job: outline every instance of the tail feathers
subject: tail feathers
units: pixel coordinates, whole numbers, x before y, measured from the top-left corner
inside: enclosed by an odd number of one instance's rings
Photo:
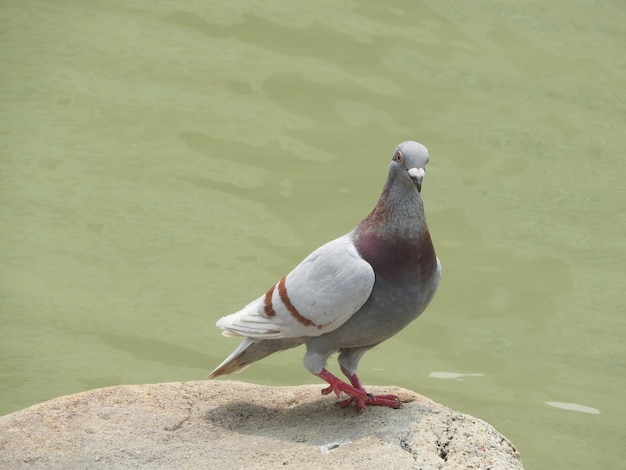
[[[241,355],[244,354],[247,349],[255,343],[251,338],[245,338],[243,342],[215,369],[211,372],[207,378],[210,379],[223,375],[241,372],[248,364],[242,364],[239,360]]]
[[[243,342],[213,371],[206,378],[211,379],[216,377],[233,373],[238,373],[251,364],[275,352],[295,347],[303,343],[297,338],[292,339],[266,340],[255,340],[251,338],[245,338]]]

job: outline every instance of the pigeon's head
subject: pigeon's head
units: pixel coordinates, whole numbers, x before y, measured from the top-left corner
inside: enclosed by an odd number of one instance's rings
[[[429,160],[429,156],[427,148],[423,145],[417,142],[411,141],[405,141],[398,145],[394,152],[390,166],[392,171],[400,178],[405,178],[413,183],[419,192],[421,192],[422,180],[425,173],[425,167]]]

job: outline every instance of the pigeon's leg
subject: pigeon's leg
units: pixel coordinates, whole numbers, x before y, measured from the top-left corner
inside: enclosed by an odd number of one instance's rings
[[[365,392],[364,388],[356,374],[356,370],[359,362],[363,354],[373,346],[370,347],[342,349],[338,360],[341,370],[345,376],[349,379],[351,384],[356,388]],[[396,406],[386,404],[385,406],[399,407],[400,403],[398,397],[392,394],[375,395],[367,394],[377,400],[387,402],[394,402]]]
[[[344,374],[349,379],[351,384],[356,388],[365,391],[365,390],[361,383],[359,378],[355,373],[351,373],[342,366],[341,369]],[[375,395],[376,398],[380,398],[392,400],[398,400],[398,396],[391,394],[385,394],[381,395]]]
[[[394,408],[400,408],[400,403],[396,398],[395,400],[369,394],[364,390],[345,383],[333,375],[325,369],[316,375],[329,383],[329,387],[322,390],[322,394],[328,394],[334,391],[337,396],[340,396],[342,392],[350,397],[339,402],[339,406],[346,407],[352,403],[356,403],[359,414],[364,410],[366,406],[386,406]]]
[[[320,346],[315,344],[314,339],[307,344],[307,351],[303,361],[306,368],[312,373],[328,383],[329,387],[322,389],[322,394],[326,395],[333,392],[339,397],[343,392],[349,398],[340,401],[339,405],[344,408],[354,402],[360,414],[367,405],[389,406],[395,408],[400,408],[400,403],[397,399],[393,400],[386,399],[383,397],[379,398],[367,393],[362,387],[357,387],[341,380],[326,370],[326,362],[328,357],[333,353],[332,349],[323,350]],[[358,356],[362,355],[362,351]]]

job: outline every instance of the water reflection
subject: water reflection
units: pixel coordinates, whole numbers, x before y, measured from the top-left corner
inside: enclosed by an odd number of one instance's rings
[[[597,409],[592,407],[574,403],[548,401],[544,403],[547,404],[546,405],[561,409],[570,411],[574,411],[591,414],[600,414],[600,411]]]
[[[441,379],[446,379],[463,380],[464,377],[481,377],[485,374],[477,373],[461,373],[453,372],[437,371],[433,371],[428,374],[428,377],[432,378]]]

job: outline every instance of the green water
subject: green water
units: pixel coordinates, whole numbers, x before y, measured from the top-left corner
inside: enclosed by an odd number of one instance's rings
[[[626,131],[626,8],[622,1],[478,2],[228,2],[50,1],[1,2],[0,40],[0,413],[7,413],[56,396],[109,385],[203,379],[238,343],[220,336],[214,321],[261,294],[314,248],[350,230],[372,209],[383,185],[391,152],[399,141],[415,138],[429,147],[431,156],[423,192],[430,229],[445,272],[440,290],[426,313],[398,336],[366,354],[359,371],[364,383],[400,385],[490,422],[518,446],[527,469],[620,468],[625,458],[626,327],[624,286],[626,258]],[[235,378],[251,382],[280,385],[318,382],[301,367],[302,350],[291,350],[258,363]]]

